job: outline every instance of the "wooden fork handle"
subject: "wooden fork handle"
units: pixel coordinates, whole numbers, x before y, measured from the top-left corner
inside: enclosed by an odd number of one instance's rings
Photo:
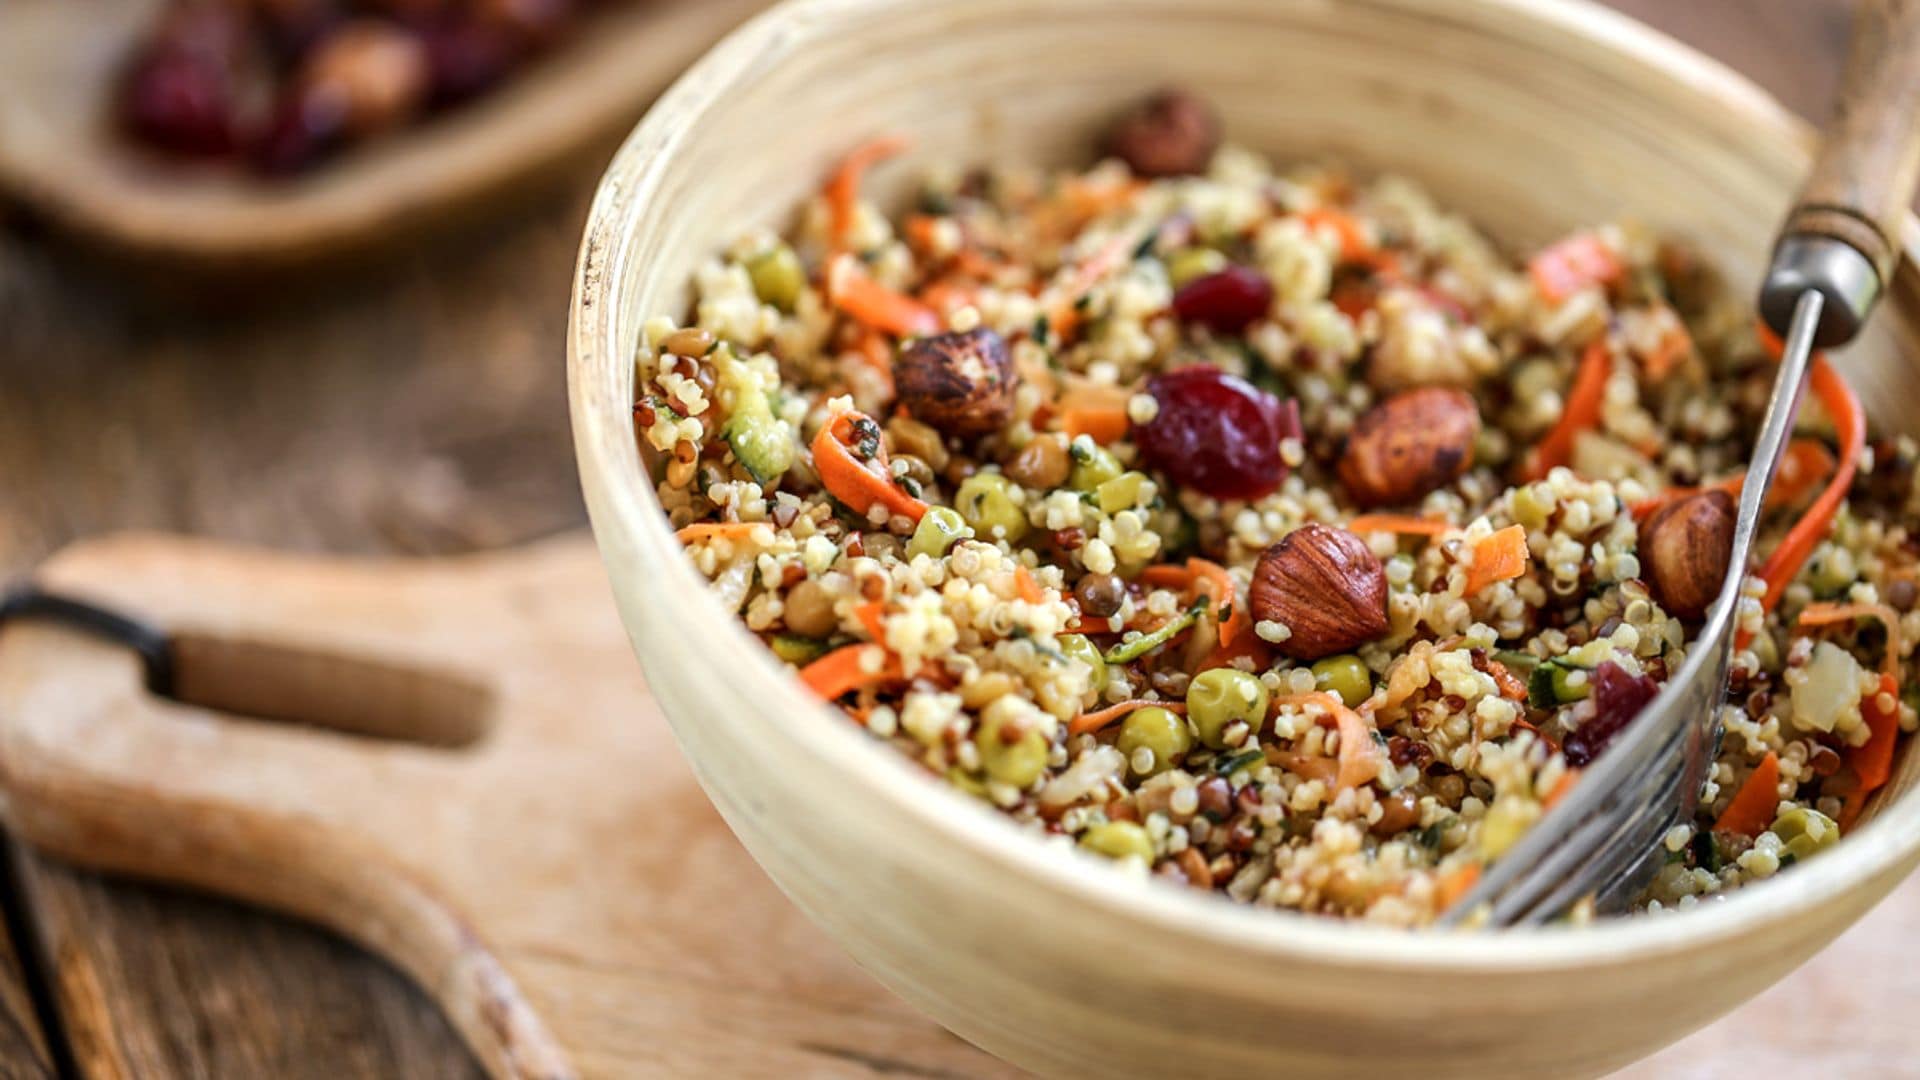
[[[1824,236],[1840,240],[1861,253],[1873,265],[1883,288],[1899,255],[1902,226],[1920,176],[1920,65],[1920,0],[1859,0],[1853,37],[1838,104],[1809,177],[1782,229],[1782,238]]]

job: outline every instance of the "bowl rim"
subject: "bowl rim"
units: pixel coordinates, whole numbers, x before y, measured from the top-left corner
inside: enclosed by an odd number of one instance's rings
[[[1419,972],[1503,974],[1621,965],[1657,956],[1695,952],[1797,917],[1896,869],[1920,848],[1920,790],[1904,792],[1843,844],[1795,869],[1791,876],[1656,918],[1610,918],[1577,928],[1554,926],[1483,932],[1414,931],[1288,911],[1258,909],[1195,891],[1152,886],[1086,857],[1070,856],[993,810],[933,779],[810,695],[738,619],[705,598],[704,582],[685,556],[634,456],[630,413],[624,405],[601,406],[593,390],[618,343],[620,279],[631,213],[656,191],[666,162],[700,116],[727,92],[734,79],[803,47],[821,24],[881,15],[925,0],[785,0],[731,32],[665,92],[616,151],[591,205],[574,279],[568,331],[570,413],[589,512],[601,552],[610,562],[626,550],[654,557],[649,566],[679,593],[698,588],[703,600],[676,611],[688,635],[730,643],[708,661],[731,679],[792,707],[787,733],[805,752],[987,863],[1031,876],[1058,893],[1163,933],[1277,958],[1308,955],[1319,961]],[[1711,97],[1804,154],[1814,141],[1811,128],[1742,74],[1631,17],[1588,0],[1457,0],[1499,15],[1583,38],[1655,75]],[[1920,220],[1909,213],[1902,248],[1906,263],[1920,262]],[[1358,0],[1380,9],[1419,10],[1419,0]],[[1096,8],[1102,0],[1063,0]]]

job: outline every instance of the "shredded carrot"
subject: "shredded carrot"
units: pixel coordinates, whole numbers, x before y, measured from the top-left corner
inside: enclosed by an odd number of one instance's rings
[[[1593,340],[1584,351],[1560,418],[1538,444],[1524,471],[1524,478],[1530,481],[1544,478],[1550,469],[1570,463],[1577,434],[1599,425],[1605,388],[1612,371],[1612,356],[1606,338],[1602,336]]]
[[[1104,445],[1119,441],[1125,437],[1130,427],[1130,420],[1124,409],[1105,410],[1064,409],[1059,414],[1061,430],[1071,438],[1084,434],[1088,436],[1096,443]]]
[[[1152,588],[1172,588],[1185,589],[1192,583],[1193,572],[1190,566],[1171,564],[1157,564],[1142,569],[1136,579],[1142,584]]]
[[[1780,801],[1778,790],[1780,771],[1777,755],[1769,750],[1713,825],[1714,831],[1757,837],[1773,822]]]
[[[1592,232],[1581,232],[1568,237],[1540,251],[1528,263],[1529,272],[1538,291],[1550,303],[1560,303],[1587,286],[1612,284],[1624,276],[1626,268],[1618,254]]]
[[[1763,503],[1769,508],[1798,504],[1830,475],[1836,463],[1832,454],[1823,443],[1814,439],[1802,438],[1791,441],[1785,451],[1779,468]],[[1721,489],[1737,500],[1744,486],[1744,475],[1737,475],[1699,487],[1678,487],[1665,490],[1649,498],[1630,504],[1630,512],[1637,521],[1644,521],[1674,502],[1702,491]]]
[[[1476,543],[1473,549],[1473,563],[1467,570],[1465,595],[1472,596],[1495,582],[1513,579],[1524,573],[1530,558],[1525,528],[1517,524],[1500,529]]]
[[[1269,763],[1308,780],[1316,780],[1333,787],[1338,781],[1340,764],[1334,759],[1319,757],[1311,757],[1269,745],[1263,748],[1263,753]]]
[[[927,512],[928,506],[899,487],[890,474],[884,445],[875,440],[876,448],[868,461],[857,458],[849,444],[854,424],[860,420],[871,426],[874,421],[860,413],[848,410],[832,417],[820,430],[811,444],[815,470],[827,491],[858,514],[866,515],[876,503],[885,506],[891,513],[904,516],[917,523]]]
[[[1229,617],[1221,622],[1218,633],[1220,648],[1231,646],[1242,630],[1251,629],[1251,621],[1245,605],[1235,603],[1236,593],[1232,580],[1225,569],[1217,564],[1200,558],[1189,558],[1188,565],[1196,592],[1208,595],[1212,601],[1212,611],[1217,612],[1231,608]]]
[[[854,608],[853,613],[866,631],[873,642],[884,646],[886,637],[882,616],[884,609],[884,601],[870,601]]]
[[[1018,596],[1023,600],[1031,604],[1041,604],[1044,600],[1044,592],[1035,578],[1025,566],[1016,566],[1013,574]]]
[[[724,538],[732,540],[747,539],[762,523],[756,522],[730,522],[726,523],[695,523],[678,530],[675,535],[676,539],[684,545],[715,538]]]
[[[1772,612],[1789,583],[1796,577],[1813,551],[1829,529],[1851,485],[1865,444],[1865,418],[1861,403],[1846,381],[1821,353],[1813,355],[1808,384],[1833,421],[1839,445],[1840,456],[1828,483],[1760,568],[1760,575],[1768,587],[1762,602],[1764,611]],[[1782,344],[1763,324],[1762,337],[1778,357]]]
[[[1386,532],[1405,535],[1440,536],[1457,527],[1446,520],[1390,514],[1363,514],[1352,519],[1347,525],[1348,530],[1354,532]]]
[[[1055,334],[1063,338],[1070,335],[1077,329],[1082,318],[1078,305],[1099,281],[1126,263],[1130,254],[1140,243],[1139,236],[1121,234],[1112,238],[1086,259],[1072,268],[1066,279],[1060,295],[1048,309],[1047,313],[1050,327]]]
[[[1469,864],[1437,876],[1436,885],[1436,897],[1440,911],[1444,911],[1454,906],[1477,884],[1482,872],[1480,864]]]
[[[1068,725],[1069,734],[1076,735],[1100,731],[1116,720],[1138,709],[1153,706],[1164,708],[1176,714],[1185,715],[1186,705],[1175,701],[1132,699],[1078,715]]]
[[[1663,381],[1692,353],[1694,345],[1690,335],[1683,324],[1676,317],[1671,328],[1664,334],[1651,351],[1641,358],[1644,370],[1650,382],[1657,384]]]
[[[1333,207],[1319,207],[1301,212],[1299,218],[1310,231],[1317,232],[1324,228],[1333,230],[1340,244],[1339,256],[1341,262],[1362,262],[1374,252],[1374,246],[1359,220],[1344,210]]]
[[[877,646],[863,643],[854,643],[839,648],[809,663],[800,673],[801,680],[823,700],[833,701],[852,691],[897,680],[903,678],[898,659]],[[868,650],[878,649],[883,659],[877,669],[869,670],[864,661]]]
[[[855,257],[843,253],[833,257],[829,264],[826,278],[830,300],[837,308],[864,325],[902,337],[931,335],[938,332],[943,324],[933,309],[920,301],[884,286],[867,274]]]
[[[1882,675],[1876,694],[1861,703],[1861,713],[1870,730],[1869,741],[1848,751],[1847,764],[1855,774],[1859,785],[1844,798],[1839,823],[1843,830],[1851,828],[1863,809],[1868,796],[1886,784],[1891,777],[1894,751],[1899,734],[1898,680],[1893,673],[1887,672]],[[1882,698],[1892,698],[1892,707],[1882,707]]]
[[[1805,627],[1818,627],[1861,618],[1875,618],[1883,623],[1886,634],[1886,643],[1882,669],[1884,676],[1896,675],[1902,644],[1900,616],[1889,606],[1882,604],[1815,602],[1807,605],[1798,616],[1798,624]]]
[[[1338,752],[1339,768],[1336,785],[1338,790],[1356,788],[1378,778],[1380,757],[1372,726],[1337,696],[1327,691],[1314,691],[1307,693],[1276,696],[1271,703],[1273,708],[1318,704],[1328,711],[1340,735],[1340,744]]]
[[[844,249],[854,218],[862,181],[867,170],[873,166],[904,151],[908,145],[905,139],[895,136],[882,136],[859,144],[844,157],[830,176],[822,191],[830,213],[830,237],[835,250]]]
[[[1579,768],[1568,766],[1542,801],[1543,810],[1550,810],[1566,797],[1576,785],[1580,774]]]

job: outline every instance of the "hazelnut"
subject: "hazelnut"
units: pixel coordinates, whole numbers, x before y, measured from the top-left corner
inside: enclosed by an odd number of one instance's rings
[[[302,92],[309,102],[329,101],[341,111],[346,131],[355,135],[367,135],[396,126],[411,116],[425,102],[429,77],[428,58],[421,40],[407,29],[380,21],[368,19],[347,23],[319,43],[306,62],[301,75]]]
[[[1248,601],[1255,621],[1285,624],[1291,634],[1275,648],[1295,660],[1314,660],[1341,653],[1385,634],[1389,628],[1386,606],[1387,589],[1384,568],[1363,540],[1347,531],[1313,522],[1295,530],[1262,553],[1255,568]]]
[[[1137,176],[1153,178],[1195,174],[1206,170],[1220,142],[1220,125],[1211,108],[1200,97],[1179,89],[1160,90],[1120,118],[1107,135],[1105,152],[1124,161]]]
[[[1728,569],[1732,550],[1736,508],[1731,494],[1716,488],[1686,496],[1659,510],[1641,527],[1639,547],[1644,574],[1653,596],[1669,614],[1684,620],[1699,620],[1718,596]]]
[[[1389,838],[1418,825],[1421,817],[1418,798],[1411,788],[1403,788],[1398,791],[1381,797],[1379,801],[1382,808],[1381,817],[1370,826],[1370,830],[1376,837]]]
[[[901,351],[892,369],[899,400],[913,417],[946,434],[964,438],[981,436],[999,429],[1012,416],[1014,391],[1018,381],[1005,341],[991,329],[979,328],[965,332],[946,333],[918,339]]]
[[[1399,393],[1376,406],[1355,423],[1337,470],[1351,497],[1365,507],[1411,503],[1462,475],[1471,466],[1474,444],[1480,429],[1480,418],[1473,398],[1460,390],[1430,387]]]

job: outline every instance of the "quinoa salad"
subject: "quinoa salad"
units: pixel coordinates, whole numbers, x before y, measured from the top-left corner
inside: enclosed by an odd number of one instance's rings
[[[696,270],[691,311],[648,320],[636,360],[635,431],[674,529],[714,592],[818,696],[928,772],[1054,843],[1108,859],[1130,872],[1256,904],[1407,926],[1431,923],[1567,791],[1677,670],[1726,574],[1739,483],[1773,378],[1778,346],[1687,248],[1623,224],[1594,225],[1531,252],[1508,252],[1404,179],[1277,165],[1223,141],[1208,103],[1172,89],[1120,111],[1075,171],[1008,166],[927,172],[893,217],[863,193],[867,175],[905,147],[889,136],[852,148],[782,236],[755,230]],[[1905,670],[1920,630],[1915,442],[1869,434],[1859,401],[1835,368],[1816,358],[1799,424],[1773,489],[1737,612],[1738,640],[1718,754],[1691,821],[1671,829],[1642,909],[1685,907],[1815,857],[1851,829],[1917,720]]]

